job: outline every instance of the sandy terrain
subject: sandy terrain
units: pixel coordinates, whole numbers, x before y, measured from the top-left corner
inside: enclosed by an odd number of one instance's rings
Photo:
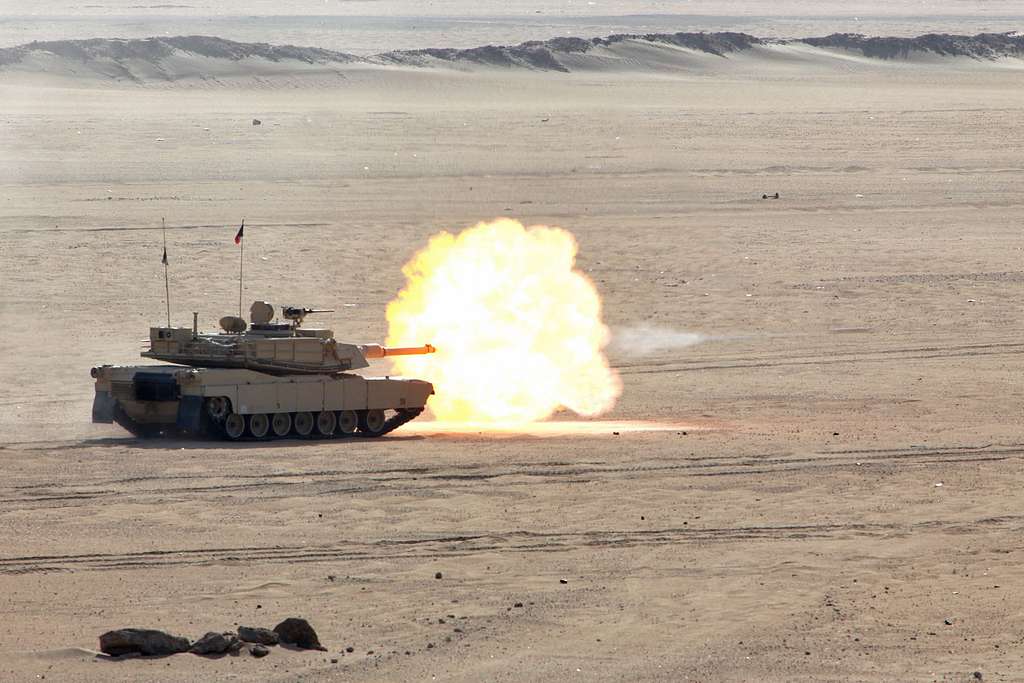
[[[0,79],[0,472],[0,616],[0,680],[165,681],[266,680],[967,680],[1024,679],[1020,410],[1022,255],[1022,71],[990,63],[773,63],[763,60],[727,70],[652,75],[351,68],[331,86],[269,79],[238,87]],[[231,445],[188,441],[146,442],[89,421],[91,365],[135,362],[147,326],[163,319],[159,218],[167,217],[175,321],[187,324],[194,309],[205,328],[236,307],[234,230],[246,217],[247,297],[336,308],[325,320],[344,339],[374,341],[385,336],[384,306],[402,284],[400,266],[431,234],[501,215],[566,227],[580,240],[579,264],[598,284],[617,338],[698,332],[707,339],[693,346],[613,349],[625,394],[607,420],[520,433],[452,433],[423,419],[381,440]],[[266,659],[178,657],[112,662],[94,657],[100,632],[134,624],[194,637],[240,624],[269,626],[292,614],[310,618],[329,653],[274,651]]]

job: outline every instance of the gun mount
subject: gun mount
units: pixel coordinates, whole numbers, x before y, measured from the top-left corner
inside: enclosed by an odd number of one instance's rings
[[[292,325],[296,328],[300,327],[306,316],[315,313],[325,313],[334,312],[334,309],[313,309],[301,307],[282,306],[282,317],[292,321]]]

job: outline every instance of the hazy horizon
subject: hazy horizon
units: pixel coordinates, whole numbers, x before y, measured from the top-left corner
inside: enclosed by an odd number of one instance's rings
[[[769,38],[798,38],[848,32],[875,35],[911,36],[926,33],[966,33],[1018,31],[1024,24],[1024,14],[1017,3],[895,2],[872,8],[868,2],[804,2],[760,3],[747,1],[699,0],[692,2],[660,2],[637,0],[611,3],[592,1],[545,3],[516,0],[506,3],[472,3],[461,0],[421,3],[394,0],[329,2],[302,1],[289,4],[287,14],[277,13],[279,2],[194,2],[139,4],[137,0],[82,4],[60,0],[37,7],[24,2],[0,2],[0,48],[38,41],[99,38],[137,38],[178,35],[210,35],[239,41],[312,46],[364,55],[390,50],[441,47],[463,48],[489,44],[509,44],[567,36],[590,38],[618,33],[660,33],[684,31],[737,31]]]

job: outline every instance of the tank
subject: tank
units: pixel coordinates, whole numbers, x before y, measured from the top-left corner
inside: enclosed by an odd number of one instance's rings
[[[259,300],[250,307],[250,322],[234,315],[221,318],[219,332],[199,332],[195,314],[192,327],[150,327],[148,346],[140,355],[166,364],[133,366],[103,365],[92,369],[95,385],[92,422],[116,423],[138,436],[158,436],[182,433],[238,440],[244,439],[263,440],[294,436],[323,439],[355,435],[380,437],[420,415],[434,390],[429,381],[394,377],[365,377],[350,371],[369,367],[371,360],[391,356],[433,353],[432,345],[396,348],[372,344],[354,344],[336,341],[331,330],[302,327],[309,314],[331,311],[288,306],[281,307],[281,318],[275,318],[273,305]]]

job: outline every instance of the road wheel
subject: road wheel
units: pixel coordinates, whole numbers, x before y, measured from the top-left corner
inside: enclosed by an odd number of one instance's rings
[[[310,412],[299,412],[294,415],[293,422],[295,432],[300,436],[305,437],[309,436],[312,432],[314,425],[314,418]]]
[[[359,428],[360,432],[368,436],[380,436],[384,431],[386,418],[383,410],[374,409],[364,411],[360,411],[359,422]]]
[[[291,429],[292,423],[291,416],[287,413],[275,413],[271,419],[271,429],[276,437],[283,437],[287,436]]]
[[[269,417],[265,414],[254,414],[249,417],[249,429],[252,436],[258,439],[262,439],[266,437],[269,431],[270,425]]]
[[[245,430],[245,420],[243,416],[233,412],[228,414],[224,421],[224,427],[225,433],[229,439],[234,440],[241,438]]]
[[[337,430],[340,435],[345,436],[351,435],[355,433],[359,425],[359,418],[356,412],[351,410],[338,411],[337,420]]]
[[[316,425],[317,433],[321,436],[328,437],[333,435],[337,423],[337,419],[334,413],[330,411],[322,411],[317,414],[316,419]]]
[[[208,397],[205,402],[207,414],[216,421],[222,420],[227,416],[230,411],[230,405],[227,397]]]

